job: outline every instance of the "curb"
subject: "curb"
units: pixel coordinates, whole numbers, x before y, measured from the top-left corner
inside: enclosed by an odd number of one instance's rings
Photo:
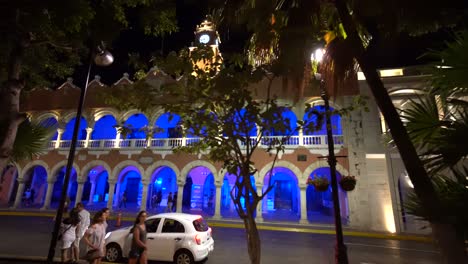
[[[258,223],[257,228],[261,230],[303,233],[333,235],[335,234],[335,230],[328,226],[323,226],[323,228],[317,225],[313,226],[317,228],[310,228],[299,225],[291,224],[286,224],[280,227],[281,223]],[[343,234],[348,236],[363,237],[381,239],[387,239],[422,242],[433,242],[433,239],[429,236],[414,235],[394,234],[387,233],[367,232],[348,230],[344,229]],[[18,216],[41,217],[54,217],[56,214],[45,212],[40,213],[38,212],[29,212],[7,211],[0,211],[0,216]],[[217,227],[244,229],[244,225],[241,223],[237,223],[234,221],[224,221],[207,219],[211,226]],[[122,217],[122,221],[133,221],[134,217]],[[115,217],[111,217],[111,219],[115,219]],[[1,254],[0,258],[2,258]]]

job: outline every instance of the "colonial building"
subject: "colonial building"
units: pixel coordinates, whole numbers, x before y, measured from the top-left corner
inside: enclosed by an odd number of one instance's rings
[[[235,219],[237,215],[229,194],[236,178],[222,170],[220,164],[211,163],[202,155],[174,154],[173,147],[188,144],[197,138],[182,137],[177,128],[178,117],[172,118],[161,109],[150,114],[132,110],[122,112],[107,106],[96,97],[98,92],[112,92],[112,87],[102,83],[97,75],[90,84],[85,106],[85,114],[81,121],[78,146],[68,193],[72,202],[83,202],[89,207],[108,207],[114,210],[134,210],[146,209],[152,212],[164,210],[169,193],[177,194],[176,211],[199,213],[215,219]],[[395,232],[419,232],[419,223],[402,211],[401,202],[412,187],[397,153],[383,143],[382,136],[385,126],[364,79],[360,78],[358,89],[342,95],[331,103],[337,109],[350,105],[357,94],[370,95],[369,112],[357,110],[344,117],[334,116],[332,120],[335,146],[335,152],[339,155],[337,169],[339,176],[354,175],[357,179],[356,189],[350,192],[340,191],[341,215],[345,225],[356,229]],[[0,203],[11,208],[34,208],[38,210],[52,209],[58,207],[72,134],[80,88],[70,79],[54,90],[40,89],[32,91],[22,105],[22,110],[28,113],[33,121],[57,124],[57,132],[50,141],[47,153],[30,161],[9,166],[3,173],[1,182]],[[271,181],[275,183],[274,189],[259,205],[256,217],[258,221],[283,221],[292,223],[329,225],[333,223],[331,189],[320,193],[306,183],[308,178],[314,175],[329,177],[328,163],[321,157],[327,155],[326,130],[322,129],[310,134],[299,131],[287,142],[286,150],[274,167]],[[380,71],[384,82],[398,107],[404,107],[406,100],[423,88],[425,77],[410,69],[395,69]],[[306,91],[306,96],[298,102],[279,101],[291,109],[286,113],[292,121],[308,119],[304,105],[310,102],[318,111],[323,111],[323,103],[317,91]],[[267,175],[271,168],[271,159],[265,152],[259,152],[254,161],[258,173],[252,176],[252,181],[259,192],[265,188],[270,180]],[[217,50],[218,36],[203,26],[195,33],[200,43],[207,43]],[[152,69],[147,76],[148,82],[175,81],[157,69]],[[154,199],[160,192],[162,196],[161,206],[155,209]],[[131,83],[128,74],[114,84]],[[121,123],[133,128],[125,133],[118,129]],[[276,80],[273,86],[282,91],[282,80]],[[144,132],[159,127],[156,133],[149,134]],[[24,196],[31,195],[31,189],[34,195],[27,201]],[[125,195],[126,203],[121,202]]]

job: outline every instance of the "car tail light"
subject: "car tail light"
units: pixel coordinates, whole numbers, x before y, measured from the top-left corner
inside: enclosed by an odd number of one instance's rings
[[[201,238],[199,234],[196,234],[195,237],[195,242],[199,245],[201,245]]]

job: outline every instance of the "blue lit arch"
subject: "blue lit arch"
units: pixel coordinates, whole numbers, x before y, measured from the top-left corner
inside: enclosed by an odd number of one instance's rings
[[[156,132],[153,137],[156,138],[178,138],[183,137],[179,128],[179,124],[181,119],[179,115],[171,113],[163,113],[157,120],[154,126],[161,129],[161,131]]]
[[[129,139],[142,139],[146,138],[146,136],[145,132],[140,129],[148,125],[148,121],[147,117],[143,114],[138,113],[140,114],[135,114],[131,116],[125,121],[125,125],[129,126],[132,128],[132,132],[127,135],[128,140]]]
[[[117,132],[115,127],[117,123],[116,119],[111,115],[105,115],[98,120],[96,121],[91,137],[92,140],[107,139],[114,139],[116,138],[116,134]]]
[[[65,130],[63,134],[61,139],[64,140],[70,140],[72,139],[75,122],[75,119],[77,118],[72,118],[66,125]],[[78,136],[78,140],[84,140],[86,139],[87,131],[86,133],[87,124],[86,120],[83,116],[80,121],[80,124]]]
[[[293,135],[297,136],[298,135],[297,126],[297,118],[294,112],[289,109],[285,107],[280,107],[282,119],[283,117],[287,123],[288,121],[289,123],[289,127],[286,131],[282,132],[273,130],[275,129],[271,129],[268,132],[267,136],[276,136]]]
[[[57,119],[54,117],[50,117],[45,119],[40,122],[40,125],[46,127],[57,127],[58,125]],[[51,140],[57,140],[58,134],[58,132],[56,131],[51,138]]]
[[[311,122],[315,124],[317,123],[318,119],[317,115],[311,113],[314,111],[316,111],[324,115],[325,111],[325,107],[322,105],[317,105],[312,107],[308,112],[304,114],[304,118],[303,119],[306,123]],[[336,135],[343,135],[341,121],[341,116],[337,114],[335,114],[331,116],[332,129],[333,134]],[[321,127],[317,130],[312,132],[306,130],[304,131],[304,135],[326,135],[326,128],[325,119],[323,119]],[[331,107],[330,108],[330,112],[331,111],[335,110]]]

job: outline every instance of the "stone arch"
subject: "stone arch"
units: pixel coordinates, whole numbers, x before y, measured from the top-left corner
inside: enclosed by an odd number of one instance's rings
[[[79,175],[78,174],[77,181],[86,182],[88,173],[91,169],[97,166],[103,166],[109,175],[112,171],[109,165],[105,162],[101,160],[93,160],[85,165],[81,170],[84,173]]]
[[[224,179],[228,173],[228,172],[225,168],[221,168],[218,173],[218,177],[216,178],[215,179],[215,184],[220,185],[224,184],[223,183]],[[257,169],[256,172],[253,175],[255,180],[255,184],[257,185],[261,185],[262,184],[260,180],[259,182],[260,173]],[[256,169],[254,166],[251,166],[251,169]]]
[[[39,122],[39,123],[49,118],[54,118],[58,121],[60,117],[60,116],[57,112],[51,111],[47,111],[49,112],[43,112],[32,117],[33,121]]]
[[[71,119],[75,118],[76,116],[76,112],[70,111],[66,111],[68,112],[65,112],[61,115],[60,120],[65,124],[66,124],[71,121]],[[88,120],[87,120],[85,115],[82,115],[82,118],[84,118],[88,124]]]
[[[329,165],[327,161],[325,160],[318,160],[307,167],[304,172],[300,181],[301,184],[306,184],[307,180],[307,179],[312,172],[317,169],[323,167],[329,167]],[[349,173],[347,169],[343,167],[340,163],[337,163],[336,165],[336,169],[342,176],[346,176],[350,174]]]
[[[322,98],[318,97],[312,97],[304,102],[304,104],[310,104],[312,107],[321,105],[325,105],[325,104]],[[332,100],[329,101],[330,107],[331,107],[335,109],[341,109],[342,107],[334,101]]]
[[[159,118],[159,117],[165,113],[164,109],[160,108],[159,108],[152,113],[153,114],[146,116],[148,117],[148,121],[149,125],[154,126],[157,121]]]
[[[259,183],[263,183],[265,179],[267,173],[271,170],[278,167],[282,167],[286,168],[290,170],[295,174],[299,184],[300,184],[300,178],[302,175],[302,173],[298,167],[291,163],[286,161],[281,160],[276,162],[274,167],[272,167],[273,163],[274,162],[271,162],[264,166],[258,175],[259,175],[258,181]]]
[[[154,172],[154,170],[160,167],[168,167],[172,169],[178,178],[180,174],[180,171],[177,166],[173,163],[169,161],[162,160],[158,160],[146,169],[145,176],[145,180],[150,181],[151,179],[151,177]],[[178,181],[179,183],[179,179],[177,179]]]
[[[56,180],[56,176],[59,171],[62,167],[66,166],[68,161],[67,160],[63,160],[59,162],[49,171],[51,172],[48,176],[48,181],[55,182]],[[77,179],[80,174],[80,170],[79,166],[75,163],[73,163],[73,167],[75,170],[77,174]]]
[[[191,169],[196,168],[194,167],[202,166],[208,168],[213,175],[216,182],[218,179],[218,171],[214,166],[214,165],[206,161],[202,160],[196,160],[189,163],[184,167],[179,175],[177,180],[179,185],[180,184],[185,184],[185,181],[187,176]]]
[[[47,177],[48,180],[50,176],[50,169],[48,164],[42,160],[35,160],[31,162],[30,162],[24,166],[21,170],[18,171],[18,179],[23,179],[23,175],[24,176],[21,172],[27,173],[28,171],[36,166],[42,166],[46,171],[48,176]],[[17,167],[18,169],[18,166]]]
[[[145,115],[145,116],[148,120],[148,117],[142,112],[137,109],[132,109],[125,112],[120,115],[120,118],[116,118],[118,122],[125,122],[127,119],[136,114],[140,114]]]
[[[100,109],[95,111],[94,114],[94,121],[96,121],[96,122],[101,118],[105,116],[109,115],[113,116],[118,122],[119,116],[119,112],[116,110],[112,108],[107,108],[103,109]]]
[[[137,162],[132,160],[125,160],[127,161],[123,161],[116,165],[112,171],[112,173],[113,174],[109,175],[109,181],[117,181],[118,179],[118,177],[122,169],[128,166],[133,166],[137,169],[141,176],[142,181],[144,178],[145,180],[145,171],[143,167]]]

